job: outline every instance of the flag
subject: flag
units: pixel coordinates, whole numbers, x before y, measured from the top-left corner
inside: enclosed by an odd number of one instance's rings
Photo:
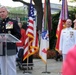
[[[37,52],[39,48],[38,35],[38,33],[36,27],[35,20],[34,23],[34,39],[30,46],[30,51],[29,49],[30,55],[31,55]]]
[[[60,37],[61,31],[64,27],[65,29],[65,23],[68,18],[68,9],[67,0],[62,0],[62,7],[60,15],[59,21],[56,33],[57,41],[56,40],[56,45],[55,49],[58,51],[59,51],[59,47]]]
[[[49,41],[48,30],[46,32],[46,30],[42,32],[41,36],[40,49],[39,54],[40,58],[45,62],[43,63],[47,63],[46,59],[47,61],[47,51],[49,47]]]
[[[48,31],[51,31],[52,27],[52,23],[51,25],[52,22],[51,15],[51,5],[50,7],[51,3],[50,5],[50,0],[48,0],[47,7],[47,11],[48,19],[47,17],[48,21]]]
[[[28,26],[27,30],[26,31],[25,45],[24,48],[23,60],[24,60],[29,56],[33,54],[38,51],[38,39],[36,29],[36,25],[34,20],[35,20],[34,10],[34,6],[32,4],[32,0],[30,0],[30,4],[29,13]]]
[[[49,48],[49,32],[51,29],[51,17],[50,13],[51,15],[50,8],[50,1],[49,0],[45,0],[44,7],[44,13],[43,20],[42,31],[41,35],[40,48],[39,54],[40,58],[45,62],[43,63],[47,63],[47,51]]]

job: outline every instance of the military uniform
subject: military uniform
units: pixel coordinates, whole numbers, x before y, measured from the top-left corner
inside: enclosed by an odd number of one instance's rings
[[[59,48],[60,46],[59,50],[61,50],[63,55],[63,61],[70,48],[74,46],[76,43],[76,34],[75,30],[72,29],[74,28],[69,27],[71,28],[66,28],[61,31],[60,41],[60,45]]]
[[[1,67],[1,71],[2,73],[0,74],[5,75],[6,75],[5,72],[5,64],[7,63],[7,69],[8,75],[16,75],[16,67],[15,63],[16,65],[15,59],[16,61],[16,44],[14,43],[9,42],[11,43],[7,43],[7,62],[6,61],[6,56],[5,58],[6,53],[4,52],[6,52],[4,46],[5,48],[5,43],[3,43],[3,54],[0,55]],[[20,39],[21,38],[20,29],[18,25],[18,22],[15,20],[9,19],[9,17],[7,17],[7,18],[0,21],[0,33],[9,33],[16,37],[16,38]]]

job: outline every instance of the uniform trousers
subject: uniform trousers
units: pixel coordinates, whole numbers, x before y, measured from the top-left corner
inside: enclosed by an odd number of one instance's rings
[[[63,62],[65,60],[66,56],[66,54],[63,54]]]
[[[22,47],[17,47],[17,51],[16,58],[18,58],[18,53],[20,49],[25,49]]]
[[[1,75],[6,75],[6,71],[7,71],[7,75],[17,75],[16,72],[16,55],[10,55],[12,56],[7,56],[7,59],[6,56],[0,56],[0,65],[1,63],[0,67],[1,65]]]

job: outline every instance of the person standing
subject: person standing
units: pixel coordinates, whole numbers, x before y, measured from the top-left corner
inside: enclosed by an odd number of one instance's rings
[[[72,23],[72,20],[71,19],[67,19],[66,22],[66,28],[61,31],[60,42],[60,43],[59,47],[60,45],[59,50],[60,50],[59,53],[62,54],[63,58],[63,60],[64,60],[70,48],[76,44],[76,35],[74,34],[76,34],[74,29],[71,27]]]
[[[76,45],[74,45],[69,51],[66,56],[66,58],[63,63],[62,66],[62,75],[76,75],[76,64],[75,66],[76,62]],[[74,25],[74,29],[76,30],[76,19],[73,21]]]
[[[16,72],[16,43],[10,43],[12,42],[8,43],[7,44],[7,55],[5,50],[5,48],[4,50],[5,44],[4,42],[2,47],[4,48],[2,48],[3,54],[0,55],[1,69],[1,75],[6,75],[6,70],[7,70],[7,74],[10,75],[17,75]],[[0,9],[0,19],[1,17],[0,26],[0,33],[6,33],[11,34],[17,38],[20,39],[21,37],[20,29],[18,25],[18,22],[15,20],[10,19],[8,16],[8,11],[6,7],[5,6],[1,6]],[[6,58],[6,54],[7,56],[7,61]],[[7,66],[7,67],[4,66],[8,65]],[[1,48],[0,47],[0,49],[1,49]],[[6,68],[7,68],[8,69],[6,69]]]
[[[24,50],[25,41],[25,37],[26,33],[24,29],[22,27],[22,23],[20,21],[18,24],[20,28],[21,32],[21,40],[20,38],[21,42],[20,43],[16,43],[18,52],[19,52],[20,49],[23,49]]]
[[[16,56],[17,62],[21,62],[22,64],[23,59],[23,55],[25,43],[26,32],[22,27],[22,23],[20,21],[18,24],[20,28],[21,32],[21,40],[20,38],[21,42],[20,43],[16,43],[17,49],[17,58]]]

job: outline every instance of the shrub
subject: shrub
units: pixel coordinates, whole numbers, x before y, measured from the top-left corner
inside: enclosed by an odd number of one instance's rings
[[[56,55],[56,51],[54,50],[47,50],[47,59],[54,58]],[[33,57],[39,59],[40,58],[39,55],[39,51],[33,55]]]

